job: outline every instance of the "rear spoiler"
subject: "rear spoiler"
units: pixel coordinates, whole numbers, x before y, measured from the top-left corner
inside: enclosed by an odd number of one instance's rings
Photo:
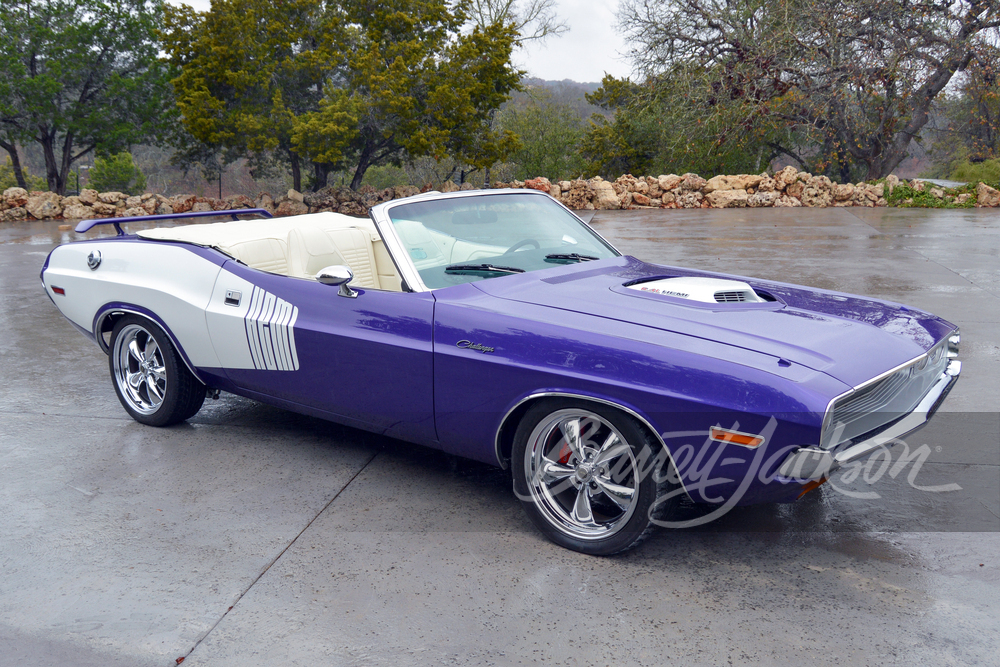
[[[238,216],[254,214],[261,215],[267,218],[273,218],[272,213],[262,208],[251,208],[247,209],[241,209],[217,211],[203,211],[166,214],[83,220],[75,227],[75,233],[85,233],[97,225],[112,224],[120,237],[124,233],[119,224],[131,222],[167,220],[187,218],[221,216],[230,215],[234,221],[239,220]]]

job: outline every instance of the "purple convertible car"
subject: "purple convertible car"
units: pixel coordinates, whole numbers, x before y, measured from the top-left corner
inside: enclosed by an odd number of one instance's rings
[[[672,526],[683,498],[716,506],[794,501],[843,465],[887,446],[926,423],[959,376],[957,328],[936,316],[903,305],[793,285],[656,265],[623,255],[575,215],[544,193],[518,190],[430,193],[375,206],[368,221],[332,213],[156,228],[124,235],[115,220],[81,222],[76,231],[112,222],[120,235],[62,245],[51,252],[40,274],[46,292],[63,314],[108,355],[112,384],[125,410],[141,423],[163,427],[193,417],[207,395],[224,391],[510,469],[515,493],[537,528],[559,545],[590,554],[614,554],[638,544],[657,524]]]

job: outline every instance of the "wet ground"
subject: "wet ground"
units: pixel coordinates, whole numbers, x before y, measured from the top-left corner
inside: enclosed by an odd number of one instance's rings
[[[0,665],[172,665],[182,656],[186,665],[662,664],[997,665],[1000,596],[1000,215],[992,211],[788,210],[761,210],[600,212],[593,225],[623,251],[651,261],[752,275],[898,300],[934,312],[962,326],[963,376],[942,411],[911,445],[927,445],[928,457],[913,480],[912,465],[895,477],[871,468],[853,480],[837,479],[792,505],[738,508],[718,522],[689,531],[660,532],[635,551],[617,558],[591,558],[552,546],[530,526],[509,490],[509,479],[497,470],[229,396],[211,402],[190,423],[167,429],[144,428],[126,417],[110,387],[106,357],[66,322],[41,291],[37,273],[49,249],[75,235],[50,222],[0,226],[0,572]]]

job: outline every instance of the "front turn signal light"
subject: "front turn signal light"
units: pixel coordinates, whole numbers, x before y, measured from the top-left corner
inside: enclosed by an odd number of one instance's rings
[[[728,444],[734,444],[751,448],[755,448],[764,443],[764,438],[758,435],[743,433],[718,427],[711,427],[709,432],[711,440]]]

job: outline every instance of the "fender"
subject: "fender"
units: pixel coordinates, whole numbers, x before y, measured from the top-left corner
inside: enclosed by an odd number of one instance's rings
[[[584,393],[555,390],[541,390],[526,395],[514,402],[501,420],[495,434],[495,451],[498,465],[503,469],[508,469],[509,459],[504,453],[506,443],[507,429],[512,426],[516,427],[516,421],[509,423],[512,417],[527,410],[529,403],[542,398],[574,398],[601,404],[617,409],[627,414],[635,419],[653,435],[662,447],[670,454],[661,435],[648,419],[635,409],[612,400]],[[512,440],[513,431],[510,435]]]
[[[589,402],[605,405],[621,411],[638,421],[648,432],[652,434],[665,453],[670,464],[675,469],[675,463],[671,453],[657,429],[653,427],[649,420],[636,410],[611,400],[581,393],[564,391],[538,391],[525,396],[516,402],[504,416],[497,430],[495,438],[495,448],[498,464],[502,469],[506,470],[510,464],[510,459],[504,455],[503,450],[506,440],[505,435],[509,432],[513,443],[513,431],[507,431],[512,426],[516,426],[516,422],[509,424],[511,417],[523,413],[536,400],[544,398],[573,398]],[[683,477],[677,477],[685,493],[687,493]]]
[[[198,381],[207,387],[209,384],[199,371],[193,364],[176,336],[165,322],[153,312],[143,307],[132,304],[111,302],[101,307],[95,316],[92,328],[93,336],[101,350],[106,354],[110,354],[109,348],[102,333],[109,332],[114,326],[112,321],[110,326],[105,329],[105,324],[108,318],[116,315],[133,314],[146,318],[155,323],[167,336],[179,354],[186,367]]]

